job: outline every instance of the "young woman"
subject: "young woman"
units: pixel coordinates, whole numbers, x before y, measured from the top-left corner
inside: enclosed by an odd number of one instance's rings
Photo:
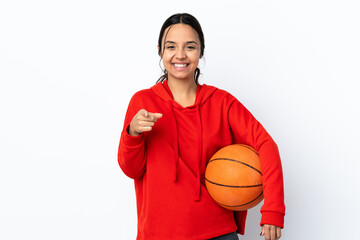
[[[198,68],[199,59],[203,56],[205,47],[203,33],[199,23],[191,14],[175,14],[167,19],[161,28],[158,44],[158,52],[165,66],[164,74],[152,88],[135,92],[129,104],[119,145],[118,160],[120,167],[127,176],[134,179],[137,203],[138,225],[137,240],[193,240],[216,239],[230,240],[238,239],[237,233],[244,234],[246,211],[233,212],[222,207],[215,203],[206,190],[204,182],[204,175],[207,162],[216,151],[230,144],[241,143],[249,145],[258,150],[263,172],[263,191],[265,200],[261,209],[262,217],[260,224],[262,228],[261,235],[265,235],[265,239],[275,240],[280,238],[283,226],[285,210],[284,201],[282,168],[277,146],[263,127],[237,99],[226,91],[204,84],[199,84],[198,79],[200,72]]]

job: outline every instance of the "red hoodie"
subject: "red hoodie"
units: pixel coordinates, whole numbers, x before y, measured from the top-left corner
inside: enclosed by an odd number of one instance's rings
[[[270,224],[283,227],[285,211],[282,168],[277,146],[265,129],[237,99],[227,92],[204,84],[197,87],[195,105],[184,108],[175,101],[166,81],[158,83],[151,88],[137,92],[130,101],[126,115],[118,151],[118,161],[121,168],[127,176],[134,179],[137,203],[138,229],[137,240],[202,240],[215,237],[235,231],[244,234],[247,211],[234,212],[226,209],[215,203],[208,193],[205,187],[204,177],[206,165],[208,161],[216,151],[228,145],[238,143],[250,145],[258,151],[263,171],[263,183],[264,203],[261,209],[262,217],[260,225],[265,224]],[[154,113],[162,113],[163,117],[156,122],[151,131],[145,132],[138,136],[132,136],[128,134],[127,130],[133,117],[141,108]]]

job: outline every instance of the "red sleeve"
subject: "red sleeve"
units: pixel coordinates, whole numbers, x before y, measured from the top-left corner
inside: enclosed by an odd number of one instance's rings
[[[128,130],[131,121],[136,114],[141,108],[138,100],[139,96],[135,94],[130,101],[125,118],[124,125],[121,135],[120,140],[118,151],[118,162],[123,172],[129,177],[134,179],[141,177],[144,173],[146,169],[146,161],[145,138],[143,133],[138,136],[133,136],[129,135]]]
[[[243,105],[238,100],[234,99],[231,104],[229,110],[229,122],[232,132],[232,136],[235,142],[239,143],[243,143],[253,147],[258,152],[261,164],[263,177],[263,185],[264,203],[261,209],[262,217],[260,225],[269,224],[283,228],[284,222],[285,208],[284,199],[283,178],[282,167],[278,147],[271,137],[263,127]]]

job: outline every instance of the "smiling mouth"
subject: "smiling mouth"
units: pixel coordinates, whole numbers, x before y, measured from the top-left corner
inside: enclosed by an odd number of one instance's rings
[[[178,67],[183,68],[189,65],[190,64],[172,64],[176,67]]]

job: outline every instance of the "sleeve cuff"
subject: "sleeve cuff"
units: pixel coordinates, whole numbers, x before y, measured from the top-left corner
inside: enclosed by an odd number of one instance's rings
[[[276,226],[283,228],[284,228],[284,214],[277,212],[262,212],[262,216],[260,225],[268,224]]]
[[[144,135],[142,132],[141,134],[137,136],[133,136],[128,133],[129,126],[128,125],[123,135],[123,143],[128,146],[134,146],[141,145],[144,139]]]

